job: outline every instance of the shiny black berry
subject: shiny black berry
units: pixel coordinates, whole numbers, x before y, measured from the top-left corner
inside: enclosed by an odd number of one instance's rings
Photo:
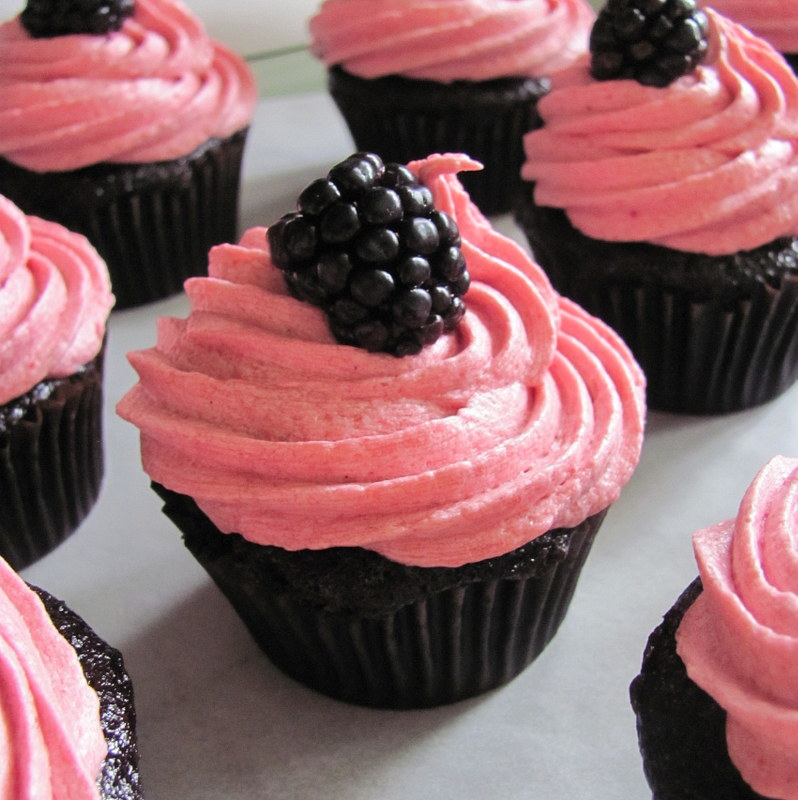
[[[120,30],[125,20],[134,13],[134,0],[29,0],[20,15],[21,23],[32,38],[47,38],[71,34],[84,34],[101,35]]]
[[[463,297],[471,283],[460,245],[460,235],[455,219],[434,207],[432,194],[405,165],[385,164],[373,153],[356,153],[331,169],[327,176],[312,182],[299,196],[297,210],[282,217],[267,230],[273,262],[281,269],[292,295],[324,308],[336,340],[376,352],[385,352],[400,356],[415,354],[455,327],[465,312]]]
[[[646,86],[664,87],[693,70],[706,54],[708,47],[709,20],[705,12],[699,9],[695,0],[608,0],[597,16],[590,37],[591,73],[596,80],[633,79]]]

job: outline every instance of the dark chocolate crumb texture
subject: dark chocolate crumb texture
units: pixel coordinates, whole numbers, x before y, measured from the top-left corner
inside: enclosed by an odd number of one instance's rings
[[[102,766],[98,782],[103,800],[139,800],[143,797],[139,773],[139,757],[136,732],[136,720],[132,682],[125,669],[121,653],[101,639],[83,619],[59,600],[40,588],[31,586],[41,599],[55,627],[75,650],[88,683],[98,696],[100,704],[100,720],[108,747],[108,754]]]
[[[696,579],[683,593],[664,617],[662,624],[652,632],[645,649],[640,673],[630,686],[631,702],[637,718],[637,731],[646,777],[652,790],[652,800],[764,800],[742,778],[727,753],[725,731],[726,713],[714,700],[688,677],[684,664],[676,651],[675,635],[684,614],[703,590],[700,579]]]

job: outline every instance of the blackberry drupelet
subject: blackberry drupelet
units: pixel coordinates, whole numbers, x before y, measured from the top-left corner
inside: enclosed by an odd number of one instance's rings
[[[132,16],[134,9],[134,0],[29,0],[20,17],[22,25],[33,38],[47,38],[71,34],[91,34],[100,35],[119,30],[127,17]]]
[[[460,235],[455,219],[435,208],[432,194],[405,165],[384,162],[375,154],[358,152],[333,167],[325,178],[316,179],[300,193],[296,211],[285,215],[267,231],[273,261],[282,271],[293,296],[323,308],[334,336],[341,343],[400,356],[415,354],[455,327],[466,311],[463,296],[469,288],[470,278],[460,246]]]
[[[707,15],[698,8],[695,0],[609,0],[599,13],[590,37],[591,73],[596,80],[633,79],[644,85],[658,87],[665,87],[681,76],[690,73],[707,53],[709,21]]]

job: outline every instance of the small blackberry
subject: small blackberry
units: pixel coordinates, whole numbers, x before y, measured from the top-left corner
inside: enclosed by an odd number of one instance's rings
[[[471,281],[461,249],[459,230],[454,219],[434,206],[432,194],[404,165],[384,164],[376,154],[359,152],[333,167],[325,178],[314,180],[299,196],[296,211],[285,215],[268,229],[268,240],[274,264],[281,269],[292,295],[325,309],[332,333],[339,342],[398,356],[415,354],[457,324],[465,312],[463,297]]]
[[[690,73],[704,57],[708,48],[709,21],[705,12],[699,9],[695,0],[609,0],[599,13],[590,36],[591,73],[596,80],[633,79],[646,86],[665,87],[681,76]]]
[[[134,0],[29,0],[20,15],[22,25],[33,38],[47,38],[71,34],[85,34],[100,35],[119,30],[127,17],[132,16],[134,9]]]

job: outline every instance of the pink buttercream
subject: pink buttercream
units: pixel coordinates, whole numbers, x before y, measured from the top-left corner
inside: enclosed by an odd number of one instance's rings
[[[53,625],[40,599],[0,557],[0,799],[5,800],[100,800],[98,780],[102,763],[107,755],[107,746],[101,726],[98,696],[87,684],[75,651]]]
[[[118,413],[140,427],[143,467],[152,479],[191,497],[223,532],[237,531],[250,540],[291,549],[354,545],[370,548],[405,564],[454,566],[507,552],[552,528],[575,525],[612,503],[638,461],[644,418],[643,377],[624,344],[606,326],[554,292],[540,268],[515,243],[496,232],[468,199],[453,172],[475,166],[464,156],[436,156],[410,165],[431,190],[438,208],[451,214],[459,225],[472,282],[467,298],[468,311],[458,329],[416,355],[399,359],[335,343],[320,309],[292,298],[269,254],[264,228],[249,229],[238,245],[222,245],[211,250],[209,277],[189,280],[185,287],[193,309],[187,320],[160,319],[156,347],[129,354],[141,381],[119,402]]]
[[[798,685],[795,681],[798,659],[798,459],[774,458],[761,470],[744,496],[737,518],[695,533],[694,546],[704,589],[684,617],[677,634],[678,651],[692,680],[709,693],[727,712],[726,732],[729,754],[745,780],[759,794],[780,800],[798,799]]]
[[[369,79],[397,73],[407,77],[445,82],[456,80],[480,81],[510,76],[535,77],[545,76],[569,63],[586,51],[589,33],[595,14],[585,0],[327,0],[310,23],[313,51],[327,66],[340,65],[350,73]]]
[[[596,81],[590,77],[587,61],[559,73],[549,94],[537,105],[546,125],[525,135],[526,161],[521,170],[525,180],[535,182],[535,203],[564,209],[574,226],[590,237],[613,241],[646,241],[681,250],[717,255],[760,246],[780,236],[798,234],[798,81],[786,62],[772,47],[729,20],[711,11],[711,58],[693,72],[665,88],[645,87],[632,80]]]
[[[720,13],[744,25],[754,33],[768,41],[783,53],[798,53],[798,0],[707,0],[701,5],[710,6]]]
[[[0,196],[0,405],[17,397],[45,378],[65,377],[75,372],[98,354],[103,342],[106,320],[114,301],[105,264],[86,238],[57,224],[24,214],[6,198]]]
[[[200,21],[178,0],[136,0],[135,14],[126,20],[121,30],[104,36],[72,35],[39,39],[31,38],[16,18],[0,26],[0,155],[21,166],[36,171],[70,170],[99,162],[134,163],[170,160],[187,154],[211,137],[226,137],[248,126],[256,99],[256,86],[244,61],[208,37]]]

